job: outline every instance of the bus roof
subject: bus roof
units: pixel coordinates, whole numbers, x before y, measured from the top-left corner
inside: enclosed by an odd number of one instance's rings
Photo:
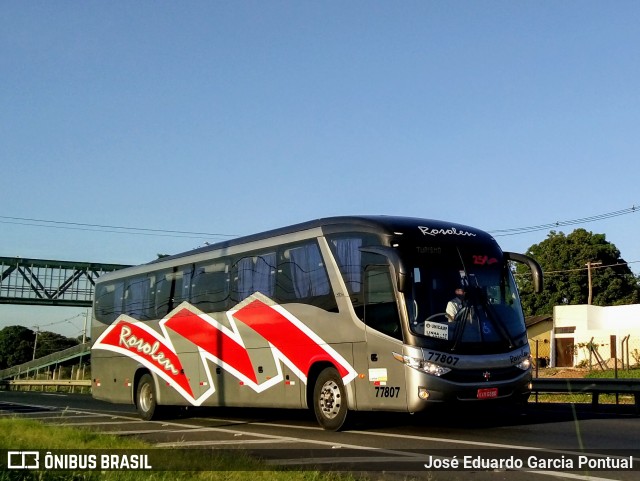
[[[205,246],[181,253],[161,258],[150,262],[149,264],[174,260],[181,258],[218,250],[280,236],[313,229],[321,229],[324,234],[340,232],[369,231],[388,235],[399,234],[409,234],[409,237],[440,236],[455,236],[461,240],[472,236],[477,240],[495,242],[489,234],[481,230],[468,226],[445,221],[411,217],[362,215],[360,216],[341,216],[321,218],[289,226],[237,238]]]
[[[299,232],[304,238],[323,235],[360,232],[377,234],[383,236],[393,237],[404,242],[418,244],[423,243],[427,244],[435,242],[465,244],[470,242],[495,243],[494,239],[488,233],[475,228],[450,222],[429,219],[379,215],[381,216],[341,216],[322,218],[216,243],[181,253],[159,258],[145,264],[137,265],[104,274],[98,279],[98,283],[109,282],[113,279],[141,274],[158,269],[174,267],[186,263],[196,262],[208,258],[210,253],[233,250],[241,251],[244,244],[253,244],[279,237],[284,242],[294,241]],[[291,236],[290,240],[285,238]]]

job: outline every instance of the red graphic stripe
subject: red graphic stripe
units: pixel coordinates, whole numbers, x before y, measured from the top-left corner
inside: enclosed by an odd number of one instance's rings
[[[311,365],[318,361],[329,361],[335,364],[341,376],[345,376],[349,373],[343,366],[334,359],[319,345],[297,326],[279,312],[259,300],[255,300],[234,313],[234,317],[250,327],[266,339],[273,345],[285,356],[306,376]]]
[[[197,315],[186,309],[182,309],[166,322],[164,326],[171,329],[196,345],[207,351],[257,384],[257,378],[252,363],[245,348],[220,330]]]
[[[177,384],[185,390],[189,395],[194,396],[179,358],[175,352],[165,344],[164,338],[141,328],[135,324],[122,320],[113,326],[101,341],[100,344],[108,345],[125,349],[135,355],[139,356],[168,376]]]

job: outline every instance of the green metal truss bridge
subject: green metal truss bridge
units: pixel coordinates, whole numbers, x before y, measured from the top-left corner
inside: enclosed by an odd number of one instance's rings
[[[82,307],[91,307],[96,280],[103,274],[130,266],[124,265],[21,258],[17,257],[0,257],[0,304]],[[71,348],[24,364],[0,371],[0,379],[14,378],[29,374],[76,359],[89,356],[90,348],[89,344],[82,344]]]
[[[36,259],[27,259],[16,257],[0,257],[0,304],[42,305],[53,306],[91,307],[96,279],[106,273],[128,267],[127,265],[79,262]]]

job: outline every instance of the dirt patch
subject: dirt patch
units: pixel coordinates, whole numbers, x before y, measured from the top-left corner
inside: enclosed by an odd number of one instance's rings
[[[575,368],[545,368],[538,370],[537,377],[544,378],[583,378],[589,373],[589,369]],[[534,377],[536,376],[535,369],[534,371]]]

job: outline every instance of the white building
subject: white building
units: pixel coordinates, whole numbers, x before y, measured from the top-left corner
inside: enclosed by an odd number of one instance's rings
[[[565,367],[592,366],[598,367],[599,362],[606,364],[610,368],[614,367],[614,357],[618,359],[618,366],[637,365],[640,361],[640,304],[601,307],[600,306],[584,305],[554,306],[553,329],[551,333],[551,367]]]

